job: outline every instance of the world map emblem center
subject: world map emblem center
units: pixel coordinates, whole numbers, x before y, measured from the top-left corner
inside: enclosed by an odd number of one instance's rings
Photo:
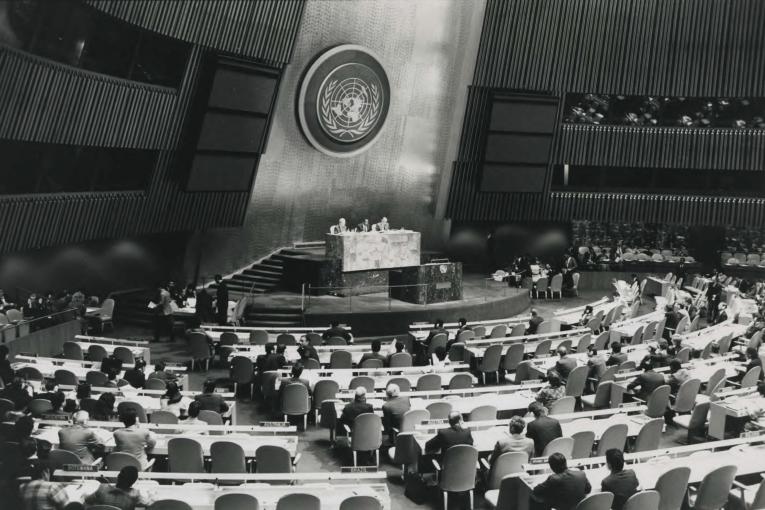
[[[358,45],[344,44],[327,49],[319,54],[306,70],[300,84],[297,106],[299,124],[304,135],[313,147],[325,154],[336,157],[350,157],[361,153],[368,149],[377,141],[385,124],[391,100],[390,86],[387,75],[379,59],[368,49]]]

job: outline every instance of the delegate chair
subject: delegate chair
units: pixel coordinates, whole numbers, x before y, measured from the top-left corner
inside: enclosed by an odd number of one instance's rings
[[[574,443],[574,439],[570,437],[559,437],[549,442],[544,449],[542,457],[546,458],[555,453],[561,453],[567,458],[572,458]]]
[[[245,454],[242,446],[232,441],[216,441],[210,445],[211,467],[211,473],[246,473],[247,471]],[[258,454],[256,452],[256,459]]]
[[[408,466],[417,465],[422,453],[419,444],[414,436],[412,431],[402,431],[395,437],[395,445],[388,450],[389,457],[393,463],[402,466],[402,480],[406,478]]]
[[[645,490],[634,494],[629,498],[628,498],[623,507],[622,510],[658,510],[659,506],[660,496],[658,492],[654,490]]]
[[[383,368],[383,361],[379,359],[368,359],[361,363],[360,368],[365,369],[370,369]]]
[[[113,330],[113,316],[115,304],[115,300],[110,298],[106,298],[103,302],[100,310],[95,318],[98,323],[99,331],[104,332],[107,325]]]
[[[534,290],[534,297],[538,299],[540,293],[544,294],[546,298],[548,290],[548,281],[549,281],[547,277],[543,277],[538,279],[535,285]]]
[[[16,375],[22,379],[29,380],[42,381],[43,379],[42,373],[36,368],[31,366],[24,366],[16,371]]]
[[[693,486],[689,486],[689,498],[690,508],[694,510],[721,510],[728,502],[729,494],[735,478],[737,467],[733,465],[729,465],[717,468],[706,475],[703,479],[697,492]]]
[[[276,510],[320,510],[321,506],[320,499],[314,495],[301,493],[293,493],[281,497],[277,503]]]
[[[167,384],[165,380],[154,377],[150,377],[148,380],[147,378],[144,388],[148,390],[166,390]]]
[[[350,380],[349,387],[350,390],[354,390],[359,387],[364,387],[368,393],[374,393],[375,381],[373,377],[367,376],[355,376]],[[379,361],[378,359],[374,361]]]
[[[267,331],[263,330],[256,330],[250,332],[249,338],[250,344],[255,345],[266,345],[269,340],[269,336]]]
[[[339,384],[335,381],[331,379],[321,379],[314,384],[312,406],[315,416],[315,422],[318,423],[319,411],[323,402],[327,400],[332,400],[336,398],[336,396],[339,391]]]
[[[605,456],[605,452],[610,449],[616,449],[624,451],[628,433],[628,426],[622,423],[618,423],[610,426],[604,431],[598,443],[596,454],[596,456]]]
[[[611,392],[613,382],[609,381],[602,381],[598,385],[594,394],[581,396],[581,400],[582,404],[585,409],[605,409],[610,406]]]
[[[135,359],[132,351],[128,347],[122,346],[116,346],[113,352],[114,357],[122,361],[125,366],[130,366],[135,364]]]
[[[390,362],[390,368],[403,367],[408,367],[412,366],[412,356],[408,353],[402,352],[391,355]]]
[[[473,383],[472,376],[467,373],[456,373],[450,380],[448,387],[448,389],[467,389],[472,387]]]
[[[319,334],[314,332],[310,332],[306,334],[306,338],[308,339],[310,345],[313,346],[317,346],[322,345],[323,341],[322,336]]]
[[[416,388],[417,391],[436,391],[441,389],[442,382],[440,374],[426,374],[421,376],[417,379]]]
[[[477,339],[485,338],[486,336],[486,327],[484,326],[477,326],[472,329],[474,336],[473,338],[479,338]]]
[[[188,344],[192,362],[192,371],[197,362],[204,362],[205,366],[205,370],[209,370],[209,364],[212,356],[206,335],[199,333],[191,333],[188,337]]]
[[[499,381],[499,369],[502,355],[503,347],[502,345],[491,345],[485,350],[483,358],[478,368],[481,374],[482,382],[485,386],[486,382],[486,373],[494,373]]]
[[[507,335],[511,337],[524,336],[526,331],[526,325],[522,323],[519,324],[516,324],[513,326],[509,335]]]
[[[680,386],[673,404],[669,404],[669,408],[677,414],[683,414],[690,413],[694,407],[701,383],[700,379],[689,379],[684,382]]]
[[[447,419],[449,414],[452,409],[452,405],[450,402],[442,401],[438,401],[428,405],[426,408],[430,415],[430,419],[435,420],[440,420]]]
[[[545,357],[550,355],[552,344],[552,340],[547,339],[540,341],[537,345],[533,356],[537,358],[541,357]]]
[[[379,449],[382,443],[382,421],[379,415],[371,413],[363,413],[355,417],[352,430],[345,425],[346,429],[351,437],[351,447],[353,454],[353,465],[357,466],[357,452],[362,451],[374,451],[375,455],[375,466],[379,466]]]
[[[282,333],[277,336],[276,341],[277,345],[292,346],[297,345],[297,341],[293,335],[286,333]]]
[[[166,499],[157,501],[148,507],[148,510],[192,510],[192,508],[189,504],[179,500]]]
[[[465,360],[465,343],[453,343],[450,347],[447,356],[449,361],[461,363]]]
[[[553,276],[550,282],[549,290],[551,298],[555,299],[555,294],[557,293],[559,299],[562,299],[562,283],[563,275],[559,273]]]
[[[501,338],[507,335],[507,326],[503,324],[501,324],[493,327],[489,335],[490,338]]]
[[[390,379],[389,379],[387,384],[394,384],[398,385],[401,392],[407,392],[411,391],[411,383],[409,379],[405,377],[395,377]],[[472,384],[472,378],[471,380],[471,386]]]
[[[589,366],[583,365],[575,368],[570,373],[566,382],[566,395],[578,398],[582,397],[584,392],[589,370]]]
[[[169,469],[172,472],[201,473],[205,472],[202,447],[200,443],[193,439],[182,437],[174,437],[169,440],[167,444]]]
[[[659,476],[655,485],[655,490],[660,494],[659,510],[680,510],[683,504],[691,471],[690,467],[682,466],[681,467],[673,468]]]
[[[148,423],[146,411],[140,403],[129,401],[123,401],[118,404],[117,409],[117,414],[122,415],[126,409],[134,409],[136,412],[139,423]]]
[[[128,453],[122,452],[112,452],[107,455],[104,460],[104,469],[110,471],[120,471],[123,467],[132,466],[142,472],[141,462],[134,456]],[[154,463],[154,459],[150,459],[147,471],[151,470]]]
[[[236,356],[231,360],[230,377],[234,384],[234,392],[236,395],[239,384],[245,384],[250,386],[250,399],[253,399],[254,381],[254,367],[253,362],[249,358],[242,356]]]
[[[414,432],[417,425],[430,420],[431,416],[430,412],[426,409],[410,409],[403,414],[401,419],[399,432]]]
[[[378,499],[372,496],[363,496],[352,496],[342,501],[339,510],[382,510],[382,504]]]
[[[551,406],[549,414],[552,415],[573,413],[575,408],[576,401],[575,397],[570,396],[566,396],[559,399],[554,402]]]
[[[484,458],[480,459],[482,465],[487,472],[486,479],[486,490],[495,490],[500,488],[501,482],[507,475],[524,471],[524,466],[528,461],[528,457],[526,453],[522,452],[507,452],[500,455],[490,466],[488,461]]]
[[[588,495],[580,502],[576,505],[575,510],[610,510],[614,497],[612,493],[608,492],[596,492]]]
[[[574,445],[572,453],[572,458],[576,459],[579,458],[587,458],[591,456],[595,439],[595,435],[593,431],[589,430],[585,430],[574,433],[571,437],[574,441]]]
[[[661,418],[655,418],[645,423],[641,428],[635,441],[633,452],[639,452],[655,450],[659,448],[661,438],[664,425],[664,420]]]
[[[741,380],[740,385],[741,388],[748,388],[755,387],[760,379],[762,367],[756,366],[747,371]]]
[[[646,404],[647,408],[645,412],[646,416],[653,418],[658,418],[663,417],[669,402],[670,390],[671,392],[669,385],[663,385],[656,388],[649,397]]]
[[[492,420],[496,420],[497,416],[497,407],[490,405],[485,405],[474,408],[469,414],[467,421],[472,422],[488,421]]]
[[[521,343],[514,343],[516,344],[511,344],[505,354],[502,367],[506,372],[512,372],[516,370],[518,366],[523,360],[525,351],[525,346]]]
[[[64,358],[74,360],[83,360],[84,358],[82,349],[78,343],[69,341],[63,343],[63,354]]]
[[[293,463],[289,451],[283,447],[275,445],[262,445],[256,449],[256,473],[272,473],[285,474],[292,473],[300,457],[298,454]]]
[[[105,348],[101,345],[95,344],[91,344],[88,348],[87,354],[87,358],[89,361],[98,362],[102,361],[105,358],[109,356]]]
[[[325,345],[330,346],[346,346],[348,343],[344,338],[340,337],[330,337],[330,338],[326,340]]]
[[[348,351],[342,350],[338,350],[332,352],[330,356],[330,369],[347,369],[352,368],[352,354]]]
[[[697,403],[690,414],[675,416],[673,420],[675,425],[688,430],[687,439],[689,444],[706,441],[707,417],[709,411],[710,401]]]
[[[259,510],[259,501],[253,496],[248,494],[238,493],[227,493],[216,498],[214,504],[214,510]]]
[[[309,370],[317,370],[321,369],[321,365],[318,360],[317,360],[313,358],[308,358],[303,361],[303,363],[304,369]]]
[[[62,466],[69,464],[74,465],[78,465],[82,464],[80,457],[71,451],[58,449],[52,449],[49,453],[48,461],[50,466],[51,472],[64,467]]]
[[[223,421],[222,416],[218,412],[210,410],[201,410],[198,415],[198,419],[210,425],[222,425]]]
[[[79,383],[79,378],[72,372],[68,370],[63,369],[59,369],[54,371],[54,379],[57,385],[70,385],[77,386]]]
[[[449,448],[445,453],[442,460],[443,466],[433,459],[433,464],[436,469],[438,476],[438,486],[443,493],[443,509],[448,508],[448,493],[453,492],[464,492],[468,491],[470,500],[469,507],[471,510],[474,506],[474,501],[475,475],[478,458],[478,451],[475,447],[467,445],[457,445]]]
[[[50,400],[44,399],[32,399],[27,406],[29,411],[33,417],[40,417],[44,414],[49,412],[53,410]]]
[[[281,412],[284,416],[284,422],[288,421],[288,416],[303,416],[304,431],[307,427],[307,416],[310,411],[310,399],[308,390],[303,384],[297,383],[289,383],[282,389],[281,404]]]
[[[592,342],[592,335],[588,333],[579,338],[577,343],[576,352],[578,353],[582,353],[587,351],[589,347]]]
[[[440,333],[433,336],[427,350],[427,355],[429,362],[436,350],[440,347],[446,348],[446,344],[448,343],[448,339],[447,335],[443,333]]]

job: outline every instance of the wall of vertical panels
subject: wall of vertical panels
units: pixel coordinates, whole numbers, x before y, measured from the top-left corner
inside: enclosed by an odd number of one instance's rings
[[[492,88],[546,92],[562,97],[567,93],[587,93],[719,97],[765,97],[765,3],[757,0],[594,0],[573,2],[565,0],[488,0],[482,37],[463,127],[461,143],[452,178],[446,215],[458,221],[569,220],[573,217],[599,219],[617,218],[646,221],[680,221],[700,224],[755,223],[762,218],[763,203],[755,199],[722,198],[591,193],[543,193],[535,196],[478,192],[482,130],[486,121],[488,96]],[[551,164],[567,163],[586,165],[764,171],[765,133],[754,130],[648,128],[560,125],[553,148]]]
[[[184,41],[260,60],[267,63],[282,64],[290,60],[295,34],[299,25],[304,4],[304,0],[139,0],[84,0],[90,5],[106,13],[135,25]]]
[[[160,150],[151,184],[144,192],[67,193],[44,195],[0,196],[0,254],[98,239],[112,239],[157,233],[198,230],[242,225],[250,193],[184,193],[184,181],[175,175],[176,149],[181,141],[184,121],[192,99],[204,51],[202,43],[235,53],[240,46],[247,57],[261,60],[280,70],[287,64],[302,12],[303,1],[269,2],[204,2],[204,8],[194,10],[193,2],[102,2],[87,0],[90,4],[137,21],[154,19],[160,25],[149,27],[179,30],[178,36],[199,44],[192,46],[184,78],[177,91],[123,80],[69,67],[3,47],[0,51],[0,138],[42,142]],[[225,24],[230,16],[241,17],[240,22]],[[245,4],[257,6],[247,12]]]

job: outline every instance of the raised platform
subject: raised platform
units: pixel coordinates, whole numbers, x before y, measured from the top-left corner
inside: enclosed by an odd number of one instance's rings
[[[405,333],[412,322],[423,321],[433,321],[439,317],[450,323],[464,316],[469,320],[485,320],[509,317],[524,312],[530,305],[530,299],[527,291],[493,283],[487,286],[483,275],[465,274],[463,278],[463,300],[443,303],[420,305],[389,298],[387,293],[381,293],[358,296],[339,297],[326,295],[306,297],[304,319],[307,326],[328,324],[333,319],[350,325],[356,336],[389,335]],[[252,297],[249,302],[252,307],[263,309],[267,308],[280,309],[301,307],[301,294],[291,292],[275,292]]]

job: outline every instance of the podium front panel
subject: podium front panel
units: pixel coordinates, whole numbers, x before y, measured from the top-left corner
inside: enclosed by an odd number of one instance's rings
[[[420,265],[420,253],[421,233],[412,231],[394,231],[383,232],[351,233],[337,235],[327,234],[326,239],[326,254],[329,258],[342,260],[342,272],[360,271],[415,266]]]

